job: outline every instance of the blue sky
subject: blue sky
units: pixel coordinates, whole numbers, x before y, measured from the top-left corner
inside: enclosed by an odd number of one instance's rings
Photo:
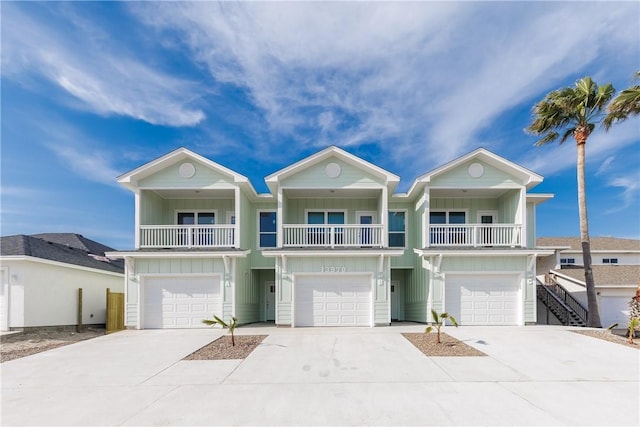
[[[531,107],[551,90],[568,86],[587,74],[600,84],[610,82],[619,90],[630,85],[633,73],[640,69],[640,2],[435,2],[413,3],[141,2],[1,3],[2,34],[1,105],[1,235],[72,231],[120,249],[133,248],[133,196],[117,184],[116,177],[182,145],[248,177],[258,192],[267,192],[263,177],[333,143],[402,177],[399,191],[407,190],[416,177],[480,146],[534,170],[546,178],[534,191],[555,193],[555,199],[538,206],[538,236],[578,236],[574,142],[534,148],[535,138],[522,132],[531,120]],[[640,238],[640,125],[637,117],[606,132],[594,131],[586,146],[590,235]]]

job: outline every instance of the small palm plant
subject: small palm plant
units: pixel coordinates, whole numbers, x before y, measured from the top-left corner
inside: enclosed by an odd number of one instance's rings
[[[231,322],[227,323],[220,318],[214,314],[214,320],[204,319],[202,323],[212,326],[217,324],[221,326],[225,329],[229,329],[230,335],[231,333],[232,346],[235,346],[234,332],[237,325],[237,317],[231,317]]]
[[[630,317],[628,326],[629,340],[628,342],[631,344],[634,344],[635,331],[640,330],[640,319],[637,317]]]
[[[441,342],[441,327],[443,326],[446,319],[449,319],[454,326],[458,327],[456,319],[452,316],[445,312],[444,312],[439,315],[436,311],[432,309],[431,312],[434,320],[435,328],[437,332],[437,343],[440,344]],[[429,326],[425,329],[425,333],[430,333],[434,328],[434,326]]]

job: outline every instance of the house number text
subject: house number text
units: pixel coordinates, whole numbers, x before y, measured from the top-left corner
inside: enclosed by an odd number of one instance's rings
[[[346,267],[324,266],[321,267],[321,272],[324,273],[342,273],[346,272]]]

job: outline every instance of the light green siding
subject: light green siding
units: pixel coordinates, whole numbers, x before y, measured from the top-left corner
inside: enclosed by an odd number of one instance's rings
[[[280,186],[288,188],[346,188],[358,186],[359,187],[378,187],[384,185],[383,179],[368,173],[345,162],[336,158],[331,158],[309,167],[293,175],[282,180]],[[328,178],[325,172],[325,168],[330,163],[337,163],[341,168],[341,172],[339,176],[335,178]]]
[[[188,162],[194,164],[196,171],[194,176],[190,178],[185,178],[179,175],[179,168],[183,161],[177,162],[173,165],[167,167],[141,180],[138,184],[139,188],[211,188],[215,187],[226,188],[230,188],[234,186],[233,179],[229,176],[220,173],[201,163],[191,160]]]
[[[256,322],[261,320],[261,285],[253,280],[249,266],[248,260],[244,258],[239,258],[236,262],[235,289],[235,315],[238,319],[238,323],[243,324]],[[231,305],[230,310],[233,308]]]
[[[535,271],[535,264],[531,270],[527,270],[528,262],[528,256],[488,256],[486,257],[444,257],[441,263],[440,272],[444,274],[435,274],[434,278],[432,294],[433,308],[437,311],[441,311],[445,309],[443,304],[446,273],[465,272],[502,273],[521,273],[524,281],[524,290],[523,288],[524,300],[523,311],[525,323],[535,322],[535,283],[534,279]]]
[[[216,224],[225,224],[227,221],[227,212],[235,212],[235,204],[234,200],[230,198],[222,199],[207,199],[203,198],[193,199],[163,199],[154,192],[149,190],[141,191],[140,202],[140,221],[141,225],[173,225],[177,223],[177,211],[216,211],[217,215],[215,219]]]
[[[271,257],[264,257],[262,251],[259,247],[259,228],[259,220],[258,213],[261,211],[276,211],[277,205],[274,201],[274,203],[267,203],[253,204],[249,210],[249,215],[247,219],[247,232],[243,228],[243,233],[251,240],[251,254],[249,255],[251,263],[251,268],[264,268],[275,269],[275,260]]]
[[[516,219],[518,211],[518,207],[520,200],[520,190],[511,190],[504,194],[498,198],[499,210],[498,220],[500,223],[509,224],[519,223]]]
[[[330,275],[334,273],[323,273],[321,269],[328,267],[335,267],[339,270],[344,269],[344,273],[335,274],[352,274],[356,273],[371,274],[374,282],[373,290],[374,318],[374,324],[390,324],[389,299],[390,270],[388,256],[385,260],[380,271],[379,258],[374,256],[370,257],[310,257],[288,257],[286,264],[286,272],[284,272],[281,258],[276,261],[276,274],[277,298],[276,323],[280,325],[292,325],[292,310],[294,278],[296,274],[307,274]]]
[[[420,232],[420,225],[416,225],[416,213],[412,203],[390,203],[388,207],[389,211],[403,211],[405,214],[405,250],[403,256],[395,256],[391,258],[391,268],[415,268],[417,259],[413,249],[419,247],[421,243]]]
[[[535,204],[531,203],[527,203],[527,209],[526,213],[527,217],[527,247],[531,248],[535,247],[536,239]]]
[[[149,190],[140,192],[140,225],[156,225],[163,224],[164,199],[163,199],[154,192]]]
[[[345,223],[349,224],[357,224],[356,212],[361,211],[378,211],[378,201],[374,199],[340,198],[334,199],[294,199],[288,198],[285,202],[284,223],[289,224],[307,224],[305,212],[309,210],[342,210],[346,211]],[[377,224],[381,223],[380,215],[378,213]]]
[[[497,199],[483,198],[478,199],[462,198],[432,198],[430,202],[430,211],[462,210],[467,212],[467,223],[473,224],[478,222],[478,212],[490,210],[496,211],[500,210]]]
[[[498,169],[488,164],[474,159],[464,163],[442,174],[431,179],[430,187],[449,187],[472,188],[484,188],[507,187],[523,184],[517,180],[517,179]],[[483,165],[484,169],[484,174],[478,178],[472,178],[468,173],[468,168],[473,163],[479,163]]]

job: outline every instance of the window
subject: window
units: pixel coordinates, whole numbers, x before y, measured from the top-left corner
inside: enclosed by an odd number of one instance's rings
[[[344,240],[344,228],[333,228],[333,235],[331,235],[332,231],[323,225],[340,225],[345,223],[345,211],[307,211],[307,224],[312,225],[317,225],[320,227],[309,227],[307,230],[307,244],[314,245],[327,245],[331,243],[336,244],[343,244]]]
[[[399,247],[404,248],[406,240],[405,239],[405,211],[389,211],[389,234],[388,238],[389,242],[389,247]]]
[[[575,258],[561,258],[560,261],[561,265],[571,265],[575,264]]]
[[[276,211],[263,211],[259,213],[259,247],[262,248],[276,247],[277,243],[277,230]]]
[[[177,212],[177,225],[211,225],[215,224],[215,212]]]
[[[616,264],[618,263],[618,259],[616,258],[605,258],[601,261],[605,264]]]
[[[466,227],[443,227],[446,225],[462,225],[466,224],[466,211],[430,211],[430,242],[434,245],[465,245],[471,239],[467,235],[468,231]],[[442,228],[437,226],[442,224]]]
[[[210,246],[223,244],[215,234],[215,231],[209,227],[195,227],[191,229],[180,229],[177,236],[178,244],[190,246]],[[176,221],[178,225],[195,226],[215,225],[215,212],[211,211],[178,211],[176,214]]]

